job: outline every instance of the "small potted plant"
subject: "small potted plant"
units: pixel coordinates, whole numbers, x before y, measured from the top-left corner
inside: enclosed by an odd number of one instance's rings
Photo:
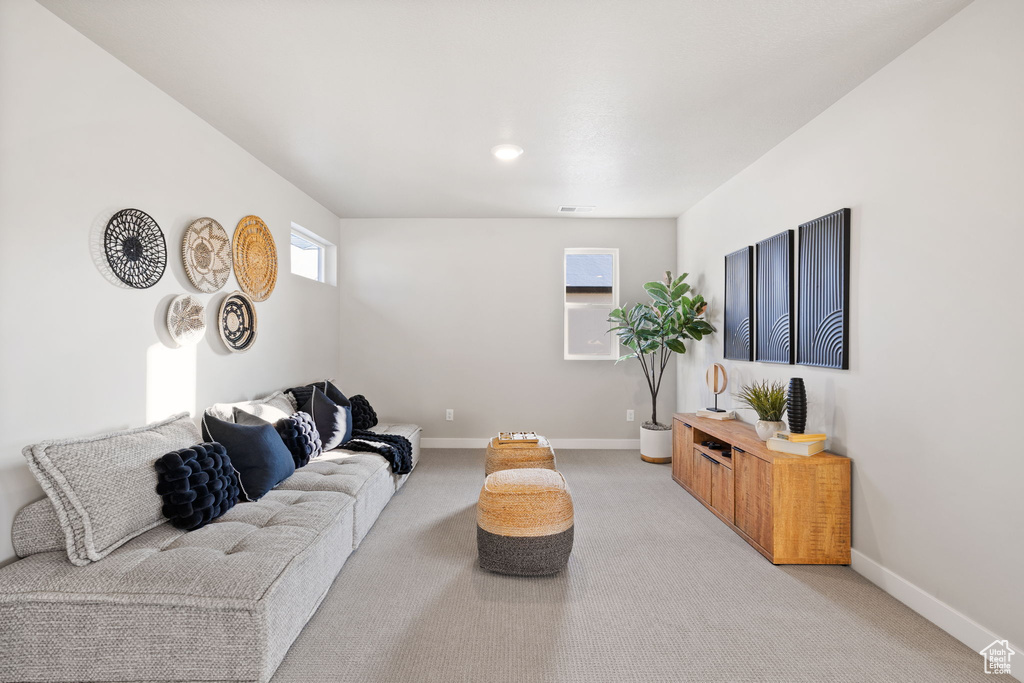
[[[744,385],[739,393],[735,395],[741,409],[750,409],[755,411],[759,419],[755,425],[755,429],[760,439],[766,441],[778,431],[785,431],[785,426],[782,417],[787,405],[787,393],[785,385],[781,382],[765,380]]]
[[[685,340],[690,339],[697,341],[714,332],[714,327],[703,318],[708,304],[701,295],[690,295],[690,286],[684,282],[688,273],[673,279],[671,272],[666,272],[664,280],[645,283],[644,288],[651,298],[650,302],[637,304],[631,307],[627,305],[612,311],[608,321],[615,325],[611,329],[631,352],[620,357],[617,362],[634,358],[639,360],[646,379],[652,402],[651,420],[641,425],[641,458],[649,462],[670,462],[672,452],[671,427],[659,422],[657,416],[657,399],[664,373],[672,354],[686,352]]]

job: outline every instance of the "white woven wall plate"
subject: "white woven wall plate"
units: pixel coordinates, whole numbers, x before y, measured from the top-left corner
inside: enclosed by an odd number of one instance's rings
[[[232,269],[232,259],[231,242],[224,228],[214,219],[205,217],[193,221],[185,231],[182,247],[182,255],[185,272],[192,284],[201,292],[212,293],[222,288],[227,281]]]
[[[170,303],[167,314],[167,325],[168,331],[173,340],[180,346],[184,346],[198,343],[202,338],[206,330],[205,314],[206,310],[203,303],[189,294],[183,294],[174,298]]]

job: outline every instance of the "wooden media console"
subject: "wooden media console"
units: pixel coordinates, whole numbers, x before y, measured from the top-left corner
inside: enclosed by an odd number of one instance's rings
[[[850,480],[851,464],[849,458],[824,452],[809,457],[769,451],[751,426],[734,420],[720,421],[677,412],[673,420],[672,478],[769,560],[776,564],[850,564]],[[722,450],[703,447],[703,441],[713,441],[724,445]]]

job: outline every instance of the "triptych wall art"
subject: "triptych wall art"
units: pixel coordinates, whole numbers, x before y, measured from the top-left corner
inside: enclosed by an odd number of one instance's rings
[[[789,229],[757,243],[755,248],[747,247],[725,256],[725,358],[787,364],[793,363],[839,369],[849,369],[849,319],[850,209],[846,208],[800,225],[798,237]],[[794,266],[794,245],[796,249],[796,261]]]
[[[217,220],[207,217],[196,219],[185,229],[182,244],[182,261],[187,279],[198,292],[210,294],[224,288],[233,270],[241,290],[224,297],[218,309],[217,328],[222,342],[231,352],[244,352],[254,345],[257,331],[257,320],[254,302],[267,301],[275,287],[278,269],[276,244],[268,227],[258,216],[247,215],[238,222],[232,241]],[[124,209],[115,213],[108,222],[103,235],[103,251],[111,272],[128,287],[147,290],[161,280],[167,265],[167,248],[163,231],[150,215],[138,209]],[[166,313],[166,325],[171,339],[180,346],[198,343],[206,332],[206,304],[193,294],[181,294],[172,300]]]

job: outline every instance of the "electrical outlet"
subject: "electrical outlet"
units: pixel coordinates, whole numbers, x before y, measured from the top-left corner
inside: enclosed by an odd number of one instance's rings
[[[626,413],[626,421],[629,422],[633,422],[635,418],[635,414],[634,410],[627,410]]]
[[[453,421],[454,419],[454,410],[452,409],[446,409],[446,412],[445,417],[446,421]]]

